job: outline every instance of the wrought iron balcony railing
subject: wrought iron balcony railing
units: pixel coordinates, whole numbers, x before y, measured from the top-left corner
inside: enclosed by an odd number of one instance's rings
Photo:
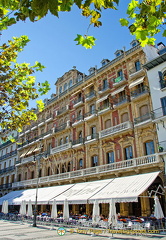
[[[166,116],[166,106],[164,107],[163,107],[156,109],[152,111],[152,115],[153,119],[158,119],[163,117]]]
[[[147,86],[143,86],[133,91],[130,92],[132,93],[130,93],[132,98],[135,98],[145,93],[149,93],[149,87]]]
[[[72,124],[76,122],[80,121],[84,119],[84,116],[82,115],[78,115],[77,117],[72,120]]]
[[[14,155],[17,154],[17,149],[13,151],[4,155],[0,157],[0,160],[2,160]]]
[[[153,118],[152,113],[146,113],[145,115],[138,117],[134,119],[134,123],[135,125],[140,123],[144,122]]]
[[[55,127],[54,131],[56,134],[56,132],[64,130],[67,126],[67,123],[65,123],[57,127]]]
[[[74,140],[72,141],[72,145],[83,144],[84,144],[84,138],[80,138],[76,140]]]
[[[127,102],[129,102],[130,98],[129,100],[129,97],[125,95],[126,96],[122,96],[120,97],[115,99],[114,102],[114,106],[117,106]]]
[[[110,89],[111,88],[109,83],[105,84],[101,86],[99,86],[98,90],[99,92],[103,92]]]
[[[2,190],[3,189],[7,189],[12,188],[12,183],[8,183],[0,185],[0,189]]]
[[[142,65],[138,66],[140,67],[133,67],[133,68],[129,70],[129,75],[131,75],[135,73],[140,71],[141,69],[142,71]]]
[[[15,169],[15,166],[11,166],[0,170],[0,174],[1,174],[12,171]]]
[[[86,99],[90,99],[95,96],[96,96],[96,92],[94,91],[92,91],[87,94],[85,96]]]
[[[95,139],[98,139],[99,135],[98,133],[94,133],[94,134],[89,135],[85,137],[85,142]]]
[[[84,118],[89,117],[89,116],[97,114],[97,110],[95,109],[90,111],[86,113],[85,112]]]

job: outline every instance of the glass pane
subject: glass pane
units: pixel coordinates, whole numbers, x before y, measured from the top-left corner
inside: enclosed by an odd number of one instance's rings
[[[154,154],[155,153],[154,146],[154,142],[152,141],[148,142],[146,142],[145,145],[146,155]]]

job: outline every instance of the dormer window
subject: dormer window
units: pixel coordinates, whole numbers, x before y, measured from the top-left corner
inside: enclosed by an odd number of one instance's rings
[[[138,45],[138,41],[136,40],[134,40],[130,43],[131,47],[136,47],[134,46]]]
[[[115,52],[115,56],[118,57],[122,55],[123,53],[123,51],[122,50],[118,50]]]
[[[89,70],[89,75],[93,74],[95,72],[95,68],[93,67],[92,66]]]
[[[104,59],[101,61],[102,67],[104,66],[109,62],[111,62],[107,59]]]
[[[82,81],[82,75],[78,75],[78,82]]]

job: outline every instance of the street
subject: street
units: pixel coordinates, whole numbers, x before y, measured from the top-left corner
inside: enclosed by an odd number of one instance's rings
[[[42,240],[47,239],[52,240],[56,239],[71,240],[80,240],[78,239],[87,240],[100,240],[113,239],[118,240],[122,239],[123,240],[145,240],[149,239],[158,240],[156,239],[166,240],[166,235],[158,234],[142,236],[132,235],[119,234],[115,234],[107,233],[107,232],[97,235],[89,234],[73,233],[73,229],[69,228],[62,228],[54,227],[38,225],[38,227],[31,227],[33,226],[27,223],[15,222],[11,222],[4,220],[0,220],[0,240],[37,240]]]

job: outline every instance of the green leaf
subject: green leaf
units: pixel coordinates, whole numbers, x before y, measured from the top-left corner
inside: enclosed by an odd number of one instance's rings
[[[119,20],[122,26],[128,26],[129,25],[129,21],[126,19],[122,18]]]
[[[44,106],[45,108],[43,101],[41,100],[36,100],[37,106],[40,112],[44,110]]]
[[[166,37],[166,31],[165,29],[162,35],[164,37]]]
[[[77,38],[76,38],[73,40],[78,42],[77,45],[81,45],[87,49],[91,49],[95,44],[96,39],[92,36],[87,36],[83,37],[82,35],[78,35],[77,33]]]

